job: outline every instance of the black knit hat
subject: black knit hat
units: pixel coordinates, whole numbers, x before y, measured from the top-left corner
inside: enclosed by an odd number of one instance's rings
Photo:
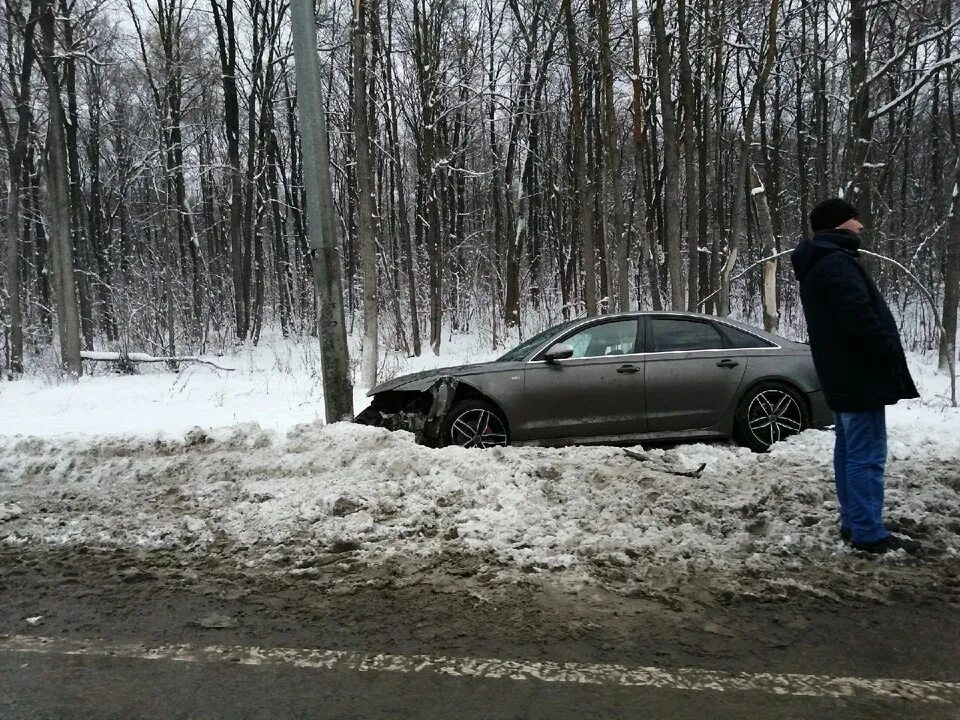
[[[818,204],[812,211],[809,218],[812,231],[815,232],[837,228],[841,224],[853,218],[859,218],[859,213],[854,206],[840,198],[832,198]]]

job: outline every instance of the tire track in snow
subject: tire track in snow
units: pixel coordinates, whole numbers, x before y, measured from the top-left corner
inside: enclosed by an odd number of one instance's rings
[[[285,666],[321,670],[369,672],[426,673],[455,677],[517,681],[533,681],[713,692],[757,692],[778,695],[831,698],[865,698],[960,705],[960,682],[882,678],[841,677],[823,675],[732,672],[693,668],[631,667],[617,664],[534,661],[424,655],[401,655],[318,649],[264,648],[253,646],[199,646],[180,644],[151,646],[138,643],[115,643],[99,640],[80,640],[15,635],[0,637],[0,652],[32,654],[102,657],[213,664],[235,664],[253,666]]]

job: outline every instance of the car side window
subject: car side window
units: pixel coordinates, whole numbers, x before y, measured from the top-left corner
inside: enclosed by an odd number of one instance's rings
[[[634,319],[607,322],[591,326],[576,333],[562,341],[572,347],[574,351],[571,358],[581,358],[611,356],[630,354],[635,353],[638,322]]]
[[[732,347],[741,349],[754,348],[776,347],[775,344],[732,326],[721,323],[723,331]]]
[[[669,318],[651,318],[652,352],[688,351],[722,349],[724,345],[721,335],[713,325],[708,323],[692,320]]]

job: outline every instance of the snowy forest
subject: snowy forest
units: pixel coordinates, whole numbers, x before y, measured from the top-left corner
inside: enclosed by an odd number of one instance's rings
[[[866,224],[865,247],[903,265],[869,260],[914,349],[938,350],[942,365],[955,350],[960,262],[960,3],[952,0],[448,0],[322,0],[316,9],[319,62],[347,331],[363,346],[363,386],[376,381],[377,353],[389,349],[410,356],[439,351],[451,332],[482,332],[493,347],[565,318],[634,309],[671,309],[735,315],[775,331],[803,324],[788,257],[760,262],[794,246],[805,231],[808,211],[821,199],[839,194],[857,205]],[[0,38],[4,200],[0,292],[0,367],[13,380],[42,352],[58,352],[66,373],[81,374],[80,350],[114,350],[172,356],[212,352],[271,333],[308,338],[322,333],[311,266],[290,6],[286,0],[4,0]]]

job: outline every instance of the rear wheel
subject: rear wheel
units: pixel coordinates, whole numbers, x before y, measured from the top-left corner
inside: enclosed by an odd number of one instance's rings
[[[451,445],[469,448],[484,448],[507,445],[509,441],[506,423],[500,413],[491,403],[479,398],[467,398],[456,403],[444,420],[442,432],[442,445]]]
[[[780,383],[762,383],[748,392],[741,401],[736,413],[734,431],[735,441],[757,452],[767,452],[774,443],[801,432],[809,427],[809,417],[805,402],[799,393],[787,385]]]

